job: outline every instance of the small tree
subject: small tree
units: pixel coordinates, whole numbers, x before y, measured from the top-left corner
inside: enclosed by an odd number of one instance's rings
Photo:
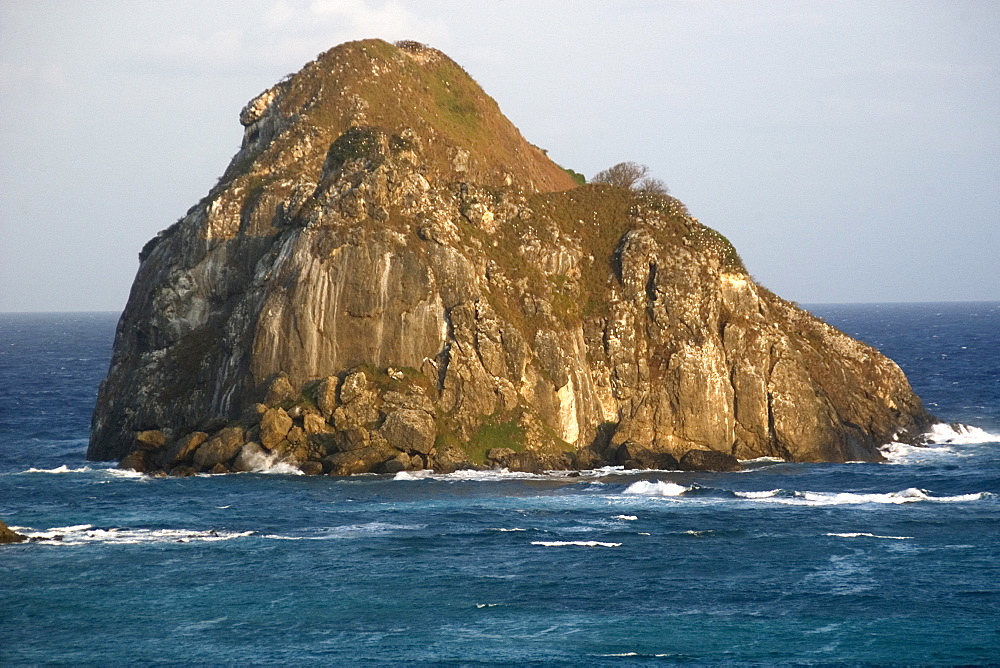
[[[660,179],[653,177],[645,177],[637,183],[634,187],[635,190],[648,193],[664,195],[668,194],[669,190],[665,182]]]
[[[626,160],[598,173],[590,181],[629,188],[639,191],[657,194],[668,194],[668,188],[662,180],[650,176],[648,166]]]

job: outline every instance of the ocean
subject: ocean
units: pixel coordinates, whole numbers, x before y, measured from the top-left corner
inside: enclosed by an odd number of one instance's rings
[[[980,664],[1000,661],[1000,303],[815,305],[809,308],[833,325],[876,346],[899,363],[933,414],[973,428],[939,427],[929,448],[886,444],[887,463],[807,464],[752,460],[741,473],[597,470],[576,477],[492,472],[335,478],[286,472],[153,479],[84,459],[97,386],[106,373],[117,314],[0,314],[0,519],[39,541],[0,547],[0,664],[257,663],[381,665],[436,664],[463,665],[823,664]]]

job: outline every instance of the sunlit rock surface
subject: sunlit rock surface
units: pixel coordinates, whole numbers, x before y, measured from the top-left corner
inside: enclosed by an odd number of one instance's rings
[[[109,375],[100,388],[88,456],[151,472],[244,471],[279,465],[312,473],[342,474],[500,465],[528,470],[679,461],[689,450],[712,450],[741,459],[769,456],[794,461],[877,460],[879,444],[918,436],[932,421],[895,363],[755,284],[727,239],[695,220],[677,199],[600,185],[581,186],[520,134],[472,79],[444,54],[421,45],[373,40],[337,46],[250,102],[240,114],[245,144],[214,188],[180,220],[148,243],[118,330]],[[689,461],[721,461],[698,452]]]

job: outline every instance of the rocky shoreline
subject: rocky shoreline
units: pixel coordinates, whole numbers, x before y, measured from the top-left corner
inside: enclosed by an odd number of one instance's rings
[[[445,54],[417,43],[369,40],[337,46],[249,102],[239,117],[246,131],[242,148],[206,197],[142,248],[136,281],[118,327],[110,368],[95,405],[88,459],[120,461],[126,468],[177,475],[253,470],[279,462],[316,475],[496,467],[529,471],[600,467],[731,469],[741,460],[766,457],[805,462],[880,461],[884,442],[916,439],[933,422],[896,363],[755,283],[729,240],[701,223],[674,197],[604,183],[582,184],[525,139],[474,80]]]
[[[240,420],[211,432],[193,431],[172,439],[170,432],[155,429],[137,432],[135,447],[120,463],[120,468],[156,475],[188,476],[200,473],[220,474],[268,470],[280,465],[311,475],[344,475],[429,470],[445,474],[464,469],[482,470],[497,469],[534,473],[550,470],[580,470],[619,465],[627,469],[665,469],[703,471],[737,471],[742,467],[734,456],[710,449],[691,449],[679,459],[666,452],[657,452],[630,441],[597,449],[570,450],[493,447],[483,451],[480,461],[473,461],[467,450],[436,438],[435,408],[419,384],[405,382],[405,374],[389,369],[397,382],[380,392],[364,370],[346,374],[342,382],[336,375],[307,384],[304,392],[296,393],[286,375],[279,375],[271,382],[263,402],[254,404]],[[530,420],[525,414],[524,421],[530,429]]]
[[[5,544],[23,542],[28,540],[28,537],[11,530],[3,521],[0,521],[0,544]]]

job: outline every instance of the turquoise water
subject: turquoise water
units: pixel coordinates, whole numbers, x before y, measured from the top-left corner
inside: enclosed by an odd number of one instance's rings
[[[147,662],[401,664],[409,663],[626,665],[648,663],[986,663],[1000,659],[1000,436],[1000,304],[814,307],[833,324],[880,347],[900,363],[935,415],[977,425],[971,432],[940,431],[932,448],[889,447],[887,464],[810,465],[757,461],[740,474],[596,471],[577,477],[488,473],[422,477],[411,474],[341,478],[262,474],[153,479],[84,461],[90,410],[109,356],[114,314],[1,315],[0,323],[0,518],[43,541],[0,548],[0,663],[143,663]]]

